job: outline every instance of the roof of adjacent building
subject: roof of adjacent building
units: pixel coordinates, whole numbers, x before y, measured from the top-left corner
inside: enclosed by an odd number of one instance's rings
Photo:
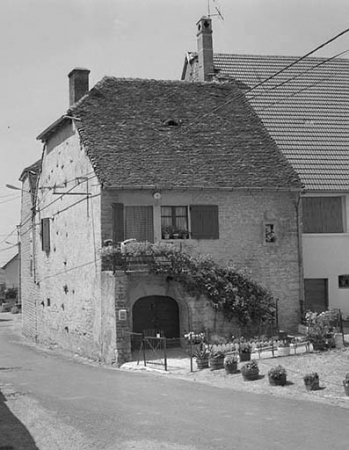
[[[240,187],[257,188],[300,188],[301,184],[296,173],[284,157],[243,95],[234,83],[192,83],[180,81],[169,81],[113,78],[105,77],[67,113],[78,119],[76,123],[83,143],[100,180],[105,187],[150,186],[177,188],[199,187],[220,188]]]
[[[321,58],[307,57],[255,89],[260,83],[296,61],[297,57],[279,56],[220,54],[214,54],[214,66],[219,78],[223,79],[232,78],[238,82],[239,87],[245,87],[244,92],[274,140],[300,176],[307,190],[349,190],[349,59],[341,58]],[[192,53],[188,62],[196,60],[196,54]]]

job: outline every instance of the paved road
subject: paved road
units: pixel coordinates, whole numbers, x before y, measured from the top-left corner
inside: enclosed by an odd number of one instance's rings
[[[138,373],[89,365],[23,344],[18,336],[12,332],[13,322],[7,320],[11,315],[0,314],[0,389],[7,399],[0,394],[0,449],[9,447],[18,450],[111,450],[118,449],[148,450],[233,450],[269,449],[342,450],[347,448],[349,439],[349,411],[312,402],[292,400],[238,392],[146,372]]]

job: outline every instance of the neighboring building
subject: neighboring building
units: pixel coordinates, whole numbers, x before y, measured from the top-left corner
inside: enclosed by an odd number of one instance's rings
[[[12,257],[2,268],[4,272],[4,280],[5,288],[8,289],[14,288],[17,289],[19,288],[19,255],[18,253]]]
[[[332,308],[340,308],[344,316],[349,315],[349,145],[349,59],[307,57],[296,63],[299,58],[286,56],[243,55],[214,53],[212,41],[212,24],[209,18],[204,17],[197,23],[197,52],[187,54],[181,79],[189,81],[215,80],[222,81],[233,80],[242,90],[279,148],[298,173],[306,189],[302,199],[303,221],[303,256],[305,287],[305,308],[319,311]]]
[[[151,329],[156,309],[166,337],[178,338],[190,330],[228,331],[231,326],[218,315],[204,298],[194,299],[178,284],[165,277],[146,274],[102,271],[101,248],[105,241],[121,242],[129,238],[153,242],[162,240],[162,226],[174,222],[189,231],[189,238],[175,241],[192,254],[209,253],[220,263],[231,262],[250,271],[253,279],[270,289],[279,302],[279,322],[285,330],[294,330],[299,322],[302,285],[298,207],[302,186],[297,175],[281,153],[238,88],[233,84],[105,78],[88,91],[88,69],[75,69],[69,74],[71,106],[67,112],[38,136],[44,145],[41,167],[35,165],[23,171],[22,216],[21,223],[23,330],[26,335],[44,342],[53,342],[84,355],[120,363],[131,357],[130,332]],[[267,239],[268,232],[276,234],[276,241]]]

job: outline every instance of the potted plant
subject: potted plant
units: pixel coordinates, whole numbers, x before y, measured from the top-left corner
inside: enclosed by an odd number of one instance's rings
[[[188,230],[186,229],[178,229],[177,231],[179,235],[179,237],[183,239],[187,239],[189,234]]]
[[[268,377],[270,385],[284,386],[286,384],[287,378],[287,374],[286,370],[283,366],[279,365],[277,365],[269,370],[268,373]]]
[[[224,360],[225,354],[221,351],[214,350],[210,352],[209,363],[210,368],[212,371],[215,370],[223,369],[224,367]]]
[[[235,353],[229,353],[225,355],[223,363],[226,373],[229,374],[237,373],[238,361],[238,355]]]
[[[289,356],[290,354],[290,346],[289,341],[285,340],[278,343],[277,348],[278,356]]]
[[[197,346],[195,351],[194,356],[196,359],[197,366],[199,370],[210,367],[209,366],[209,359],[210,353],[209,349],[204,342],[201,342],[201,344]]]
[[[307,374],[303,377],[304,383],[307,390],[318,390],[319,388],[319,377],[317,373],[316,372],[312,372]]]
[[[256,360],[252,360],[244,364],[241,368],[241,373],[245,381],[255,380],[258,379],[259,375],[259,368],[258,364]]]
[[[162,235],[163,239],[170,239],[174,232],[174,227],[170,225],[166,226],[163,226],[162,229]]]
[[[250,361],[251,357],[251,351],[252,347],[251,343],[245,341],[244,338],[241,338],[239,345],[239,351],[240,361]]]
[[[344,378],[343,383],[344,390],[346,395],[349,396],[349,374],[348,372],[345,376],[345,380]]]
[[[326,335],[327,331],[323,324],[322,323],[318,321],[308,328],[307,337],[308,341],[313,345],[313,349],[316,350],[322,351],[327,349],[327,342]]]

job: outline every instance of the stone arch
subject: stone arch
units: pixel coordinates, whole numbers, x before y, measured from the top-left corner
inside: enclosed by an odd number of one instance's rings
[[[133,321],[132,326],[133,332],[142,333],[146,330],[151,331],[151,336],[161,332],[164,337],[171,339],[180,337],[180,330],[179,307],[177,301],[168,296],[153,295],[140,298],[134,304],[132,314]]]

